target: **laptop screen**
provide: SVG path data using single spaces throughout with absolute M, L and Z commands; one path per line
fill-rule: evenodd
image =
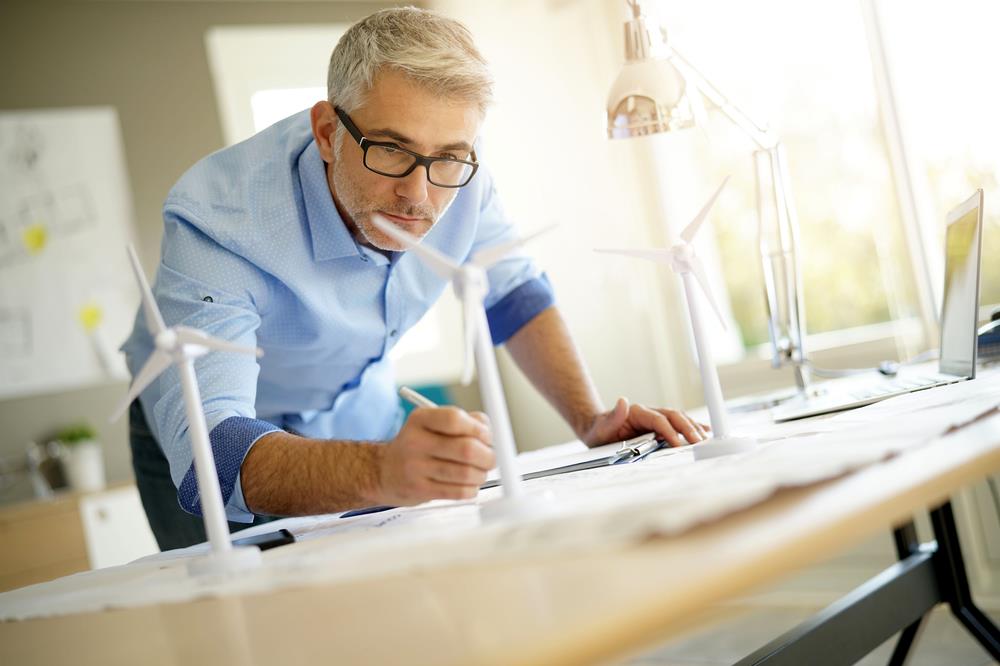
M 946 235 L 945 279 L 941 320 L 940 372 L 965 377 L 974 377 L 976 360 L 976 329 L 978 316 L 983 194 L 981 188 L 969 199 L 949 213 Z

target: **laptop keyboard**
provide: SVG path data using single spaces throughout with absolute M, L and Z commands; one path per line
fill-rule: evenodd
M 909 377 L 904 380 L 897 379 L 888 381 L 877 385 L 854 391 L 848 395 L 857 400 L 864 400 L 877 397 L 884 397 L 900 393 L 906 393 L 947 383 L 939 377 Z

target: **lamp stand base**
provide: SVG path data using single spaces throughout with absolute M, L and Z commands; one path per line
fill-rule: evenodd
M 692 447 L 695 460 L 701 460 L 751 451 L 757 447 L 758 443 L 756 439 L 751 437 L 738 437 L 731 436 L 722 438 L 713 438 L 694 444 Z

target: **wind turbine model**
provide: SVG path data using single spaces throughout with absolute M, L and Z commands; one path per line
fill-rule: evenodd
M 544 496 L 525 495 L 522 479 L 516 468 L 516 449 L 495 355 L 484 304 L 488 289 L 487 269 L 515 250 L 552 228 L 548 227 L 528 237 L 481 250 L 474 255 L 469 263 L 460 265 L 435 249 L 420 243 L 419 239 L 397 227 L 380 215 L 372 214 L 372 222 L 379 230 L 416 253 L 439 276 L 451 280 L 456 294 L 462 302 L 465 340 L 465 361 L 462 383 L 467 384 L 471 381 L 473 352 L 478 372 L 480 389 L 490 421 L 503 495 L 501 499 L 483 504 L 480 510 L 484 519 L 511 518 L 537 514 Z
M 194 360 L 212 350 L 235 352 L 259 357 L 262 353 L 260 349 L 238 345 L 210 336 L 199 330 L 184 326 L 166 327 L 151 292 L 133 247 L 129 245 L 127 249 L 132 267 L 139 284 L 146 323 L 156 346 L 146 363 L 133 381 L 128 394 L 115 411 L 110 420 L 115 422 L 148 385 L 173 363 L 177 366 L 181 380 L 201 506 L 208 539 L 211 549 L 208 555 L 194 558 L 188 562 L 188 572 L 198 575 L 231 573 L 259 566 L 261 562 L 260 550 L 255 547 L 234 547 L 230 539 L 216 468 L 211 450 L 203 408 L 194 367 Z
M 595 251 L 638 257 L 669 265 L 682 279 L 697 351 L 705 399 L 709 412 L 713 434 L 711 438 L 694 446 L 693 450 L 696 460 L 742 452 L 753 449 L 757 445 L 756 439 L 731 435 L 717 370 L 705 330 L 694 287 L 694 280 L 697 281 L 724 328 L 725 324 L 721 311 L 712 295 L 704 268 L 690 244 L 729 179 L 728 175 L 691 223 L 681 232 L 681 241 L 668 249 L 662 248 L 644 250 L 634 249 L 599 249 Z

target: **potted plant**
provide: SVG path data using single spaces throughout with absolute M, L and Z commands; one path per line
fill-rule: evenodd
M 104 463 L 100 444 L 96 440 L 96 432 L 89 424 L 82 422 L 64 428 L 57 433 L 56 438 L 63 451 L 63 459 L 66 476 L 72 489 L 79 492 L 88 492 L 102 489 L 105 484 Z

